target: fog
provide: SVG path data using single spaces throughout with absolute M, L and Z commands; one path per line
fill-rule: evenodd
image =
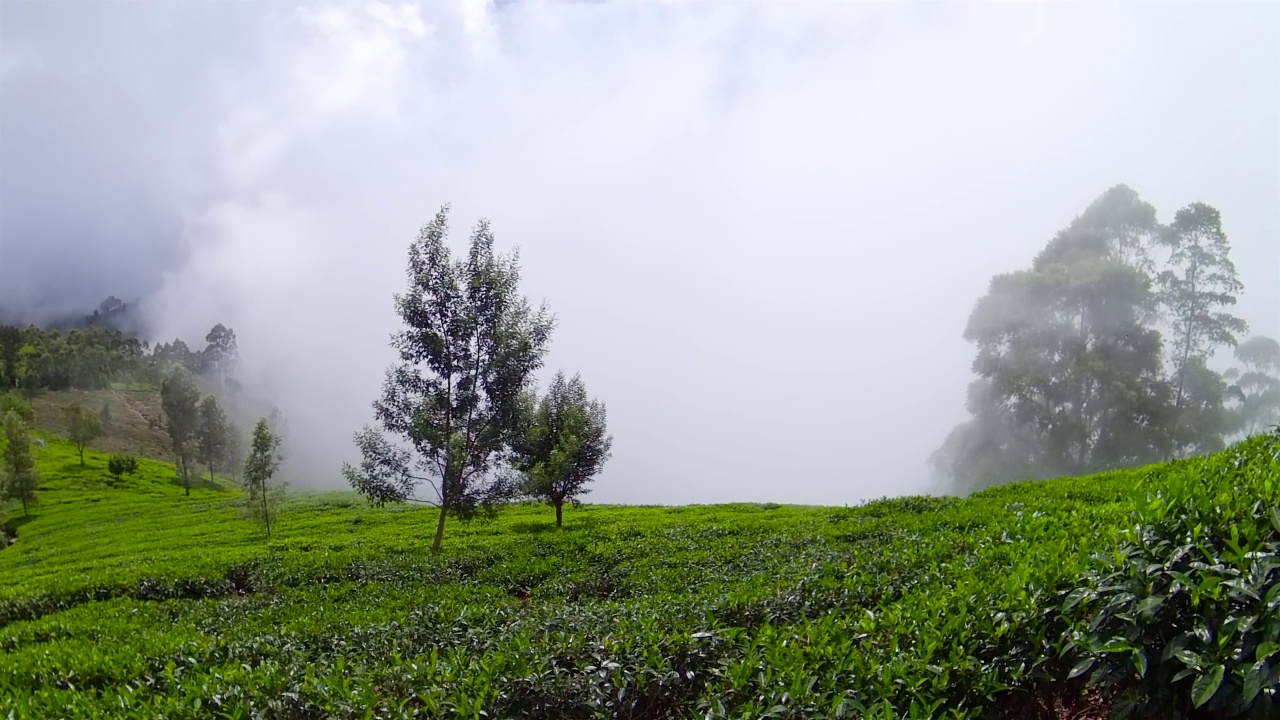
M 1169 220 L 1178 206 L 1200 200 L 1220 208 L 1245 289 L 1237 310 L 1257 332 L 1280 337 L 1280 5 L 1272 3 L 1116 4 L 570 3 L 467 2 L 418 4 L 11 2 L 0 5 L 0 307 L 92 309 L 106 294 L 141 300 L 157 338 L 199 340 L 216 321 L 237 330 L 247 385 L 277 402 L 288 417 L 299 485 L 335 488 L 391 358 L 392 293 L 403 286 L 407 245 L 442 203 L 452 202 L 455 248 L 480 216 L 491 218 L 500 247 L 521 247 L 526 294 L 548 301 L 560 319 L 544 373 L 577 372 L 608 407 L 614 454 L 588 500 L 655 503 L 773 501 L 837 504 L 931 489 L 926 459 L 964 413 L 973 350 L 960 338 L 967 316 L 992 275 L 1026 266 L 1045 241 L 1110 185 L 1127 182 Z

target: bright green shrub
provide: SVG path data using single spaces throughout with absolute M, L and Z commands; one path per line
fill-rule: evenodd
M 1070 676 L 1088 675 L 1089 682 L 1121 691 L 1120 712 L 1145 717 L 1172 717 L 1195 707 L 1219 717 L 1280 717 L 1280 435 L 1257 437 L 1218 455 L 1169 464 L 1160 482 L 1147 482 L 1152 495 L 1137 528 L 1080 581 L 1078 588 L 1065 592 L 1059 609 L 1071 628 L 1066 652 L 1073 664 Z

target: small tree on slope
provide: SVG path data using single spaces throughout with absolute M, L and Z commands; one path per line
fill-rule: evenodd
M 27 428 L 21 417 L 16 412 L 10 411 L 4 416 L 3 424 L 4 442 L 3 451 L 0 455 L 0 501 L 19 500 L 23 506 L 24 516 L 28 513 L 29 505 L 35 503 L 39 479 L 30 447 L 30 440 Z
M 440 549 L 447 514 L 467 516 L 511 496 L 513 489 L 497 471 L 519 430 L 522 399 L 533 371 L 540 367 L 555 322 L 545 307 L 534 310 L 520 293 L 517 255 L 495 256 L 494 236 L 483 219 L 472 232 L 468 257 L 454 261 L 449 254 L 447 204 L 421 231 L 409 252 L 407 292 L 395 295 L 395 305 L 405 327 L 392 338 L 400 360 L 387 373 L 381 398 L 373 404 L 380 430 L 367 426 L 354 437 L 363 457 L 358 467 L 344 464 L 344 474 L 353 487 L 375 503 L 418 501 L 439 508 L 432 550 Z M 434 497 L 418 497 L 418 485 L 430 485 Z M 387 434 L 401 437 L 408 447 L 389 441 Z
M 208 395 L 201 402 L 199 409 L 199 424 L 197 430 L 197 448 L 200 460 L 208 468 L 210 480 L 214 481 L 215 467 L 227 457 L 230 431 L 227 418 L 213 395 Z
M 266 419 L 260 419 L 254 427 L 249 455 L 246 459 L 243 471 L 243 485 L 248 495 L 247 506 L 250 515 L 255 521 L 264 526 L 268 539 L 271 534 L 271 518 L 276 515 L 283 491 L 283 486 L 270 486 L 270 480 L 278 468 L 280 459 L 278 451 L 280 438 L 272 432 Z
M 530 418 L 523 442 L 518 451 L 519 465 L 526 479 L 525 489 L 528 494 L 546 501 L 555 508 L 556 526 L 562 526 L 562 509 L 565 501 L 576 502 L 578 497 L 590 491 L 585 487 L 600 470 L 609 457 L 612 439 L 606 432 L 606 413 L 604 404 L 589 397 L 579 375 L 566 379 L 563 373 L 557 373 L 546 393 L 530 410 Z
M 81 467 L 85 466 L 84 454 L 87 444 L 100 436 L 103 430 L 103 423 L 99 416 L 77 403 L 67 407 L 65 411 L 69 437 L 77 449 Z
M 190 482 L 189 473 L 191 461 L 197 450 L 197 433 L 200 415 L 198 405 L 200 398 L 200 392 L 191 373 L 181 368 L 176 368 L 163 383 L 161 389 L 162 408 L 166 419 L 166 430 L 170 437 L 173 451 L 186 495 L 190 496 Z

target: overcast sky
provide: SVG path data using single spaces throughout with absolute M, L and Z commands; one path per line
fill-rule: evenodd
M 1280 337 L 1280 3 L 988 3 L 984 4 L 468 2 L 407 5 L 238 2 L 10 2 L 0 3 L 0 307 L 60 304 L 86 310 L 109 294 L 144 300 L 164 336 L 199 341 L 215 321 L 237 329 L 250 382 L 283 405 L 310 469 L 295 484 L 339 487 L 338 463 L 355 454 L 350 435 L 369 418 L 396 325 L 390 295 L 402 287 L 406 245 L 443 202 L 453 202 L 454 244 L 461 249 L 476 218 L 490 217 L 501 247 L 521 246 L 526 293 L 549 301 L 560 319 L 546 371 L 577 371 L 608 407 L 615 453 L 590 500 L 665 503 L 750 500 L 839 503 L 925 490 L 928 455 L 960 419 L 973 351 L 960 337 L 970 310 L 993 274 L 1023 268 L 1051 236 L 1109 186 L 1127 182 L 1169 220 L 1180 205 L 1201 200 L 1220 208 L 1246 290 L 1238 309 L 1258 332 Z

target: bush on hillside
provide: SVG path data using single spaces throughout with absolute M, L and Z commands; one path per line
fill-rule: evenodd
M 1192 707 L 1209 717 L 1277 717 L 1280 710 L 1280 432 L 1252 439 L 1221 455 L 1180 461 L 1180 476 L 1154 493 L 1139 525 L 1121 546 L 1083 577 L 1077 588 L 1062 593 L 1060 610 L 1070 627 L 1066 652 L 1075 678 L 1089 673 L 1089 682 L 1118 692 L 1116 714 L 1143 717 L 1173 717 Z
M 15 392 L 5 392 L 0 395 L 0 417 L 2 417 L 10 411 L 14 412 L 21 418 L 23 422 L 30 424 L 34 418 L 34 412 L 30 404 L 23 399 L 20 395 Z
M 122 454 L 112 454 L 108 461 L 108 471 L 118 480 L 122 475 L 131 474 L 137 471 L 138 464 L 136 458 L 130 455 Z

